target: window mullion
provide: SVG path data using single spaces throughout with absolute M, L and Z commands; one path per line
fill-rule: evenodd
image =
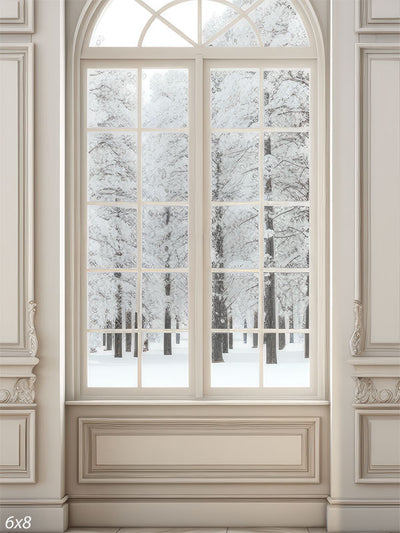
M 137 295 L 136 299 L 137 311 L 138 345 L 137 355 L 138 359 L 137 364 L 137 387 L 141 389 L 142 383 L 142 323 L 142 156 L 142 119 L 141 115 L 142 103 L 142 68 L 139 66 L 138 71 L 137 122 L 138 129 L 137 146 L 137 254 L 138 262 L 137 285 Z
M 191 307 L 194 311 L 192 315 L 192 356 L 194 360 L 195 396 L 201 398 L 204 394 L 204 369 L 206 368 L 204 359 L 205 339 L 204 309 L 205 302 L 204 287 L 204 273 L 208 272 L 205 258 L 208 254 L 203 254 L 204 244 L 203 240 L 205 221 L 205 216 L 203 206 L 204 185 L 205 181 L 204 176 L 204 115 L 205 111 L 204 78 L 204 61 L 202 56 L 198 55 L 195 60 L 194 85 L 194 101 L 191 128 L 191 141 L 194 148 L 194 168 L 191 173 L 195 183 L 192 182 L 191 207 L 194 218 L 194 226 L 191 255 L 194 266 L 192 270 L 192 295 L 193 302 Z

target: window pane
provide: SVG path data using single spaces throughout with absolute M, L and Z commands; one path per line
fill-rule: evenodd
M 127 339 L 128 335 L 132 336 L 132 334 L 88 333 L 87 337 L 88 341 L 88 387 L 137 387 L 137 359 L 131 352 L 132 346 Z
M 136 209 L 111 206 L 98 206 L 88 205 L 88 264 L 90 268 L 133 268 L 136 264 Z
M 188 299 L 188 275 L 185 273 L 167 272 L 163 273 L 155 273 L 143 273 L 142 278 L 142 304 L 143 326 L 147 328 L 160 329 L 173 329 L 188 328 L 189 324 Z
M 230 201 L 257 200 L 259 193 L 258 185 L 259 181 L 258 169 L 259 165 L 259 137 L 257 133 L 221 133 L 212 135 L 212 199 L 216 201 Z
M 288 133 L 276 133 L 266 134 L 264 140 L 264 198 L 268 201 L 308 201 L 309 197 L 309 137 L 308 133 Z
M 170 22 L 178 29 L 194 41 L 197 42 L 198 38 L 198 10 L 197 1 L 191 0 L 187 0 L 187 1 L 177 4 L 162 12 L 162 17 Z M 163 42 L 162 46 L 167 46 L 167 43 Z M 190 45 L 186 42 L 186 46 Z
M 188 343 L 188 335 L 186 332 L 180 333 L 143 333 L 142 382 L 143 387 L 189 387 Z
M 294 46 L 309 47 L 309 42 L 308 37 L 300 17 L 295 10 L 291 2 L 287 0 L 266 0 L 251 13 L 250 17 L 254 22 L 262 37 L 263 45 L 274 47 Z
M 143 145 L 142 160 L 142 196 L 144 201 L 184 201 L 188 199 L 188 176 L 189 164 L 188 160 L 189 156 L 188 151 L 188 135 L 184 133 L 143 133 L 142 141 Z
M 102 201 L 136 201 L 136 155 L 137 151 L 136 138 L 136 133 L 132 134 L 110 133 L 100 133 L 88 132 L 88 199 Z
M 102 14 L 101 14 L 91 37 L 90 43 L 90 47 L 107 46 L 120 47 L 137 46 L 140 35 L 144 26 L 151 16 L 149 11 L 133 0 L 111 0 L 107 5 Z
M 142 257 L 143 268 L 186 268 L 188 265 L 188 207 L 166 206 L 143 206 L 143 213 Z
M 212 274 L 212 328 L 223 329 L 235 329 L 258 328 L 258 310 L 259 278 L 258 273 L 229 273 L 219 272 Z
M 265 250 L 265 267 L 291 268 L 307 268 L 309 264 L 309 208 L 296 206 L 274 207 L 269 206 L 265 208 L 265 230 L 264 234 Z
M 109 127 L 113 128 L 120 127 L 136 127 L 137 117 L 137 70 L 133 69 L 88 69 L 88 113 L 87 117 L 88 127 Z
M 117 272 L 111 273 L 95 273 L 89 272 L 88 277 L 88 329 L 122 329 L 126 322 L 127 314 L 135 310 L 136 288 L 136 273 Z
M 309 329 L 309 275 L 306 273 L 266 273 L 264 277 L 264 327 L 269 329 L 280 327 L 279 323 L 284 327 L 290 329 Z
M 258 219 L 259 211 L 257 207 L 239 206 L 217 206 L 212 208 L 212 236 L 211 240 L 212 252 L 212 268 L 257 268 L 259 261 L 259 242 Z
M 147 128 L 186 128 L 188 125 L 188 69 L 143 69 L 142 80 L 142 127 Z
M 243 19 L 231 27 L 224 33 L 215 39 L 210 44 L 210 46 L 221 47 L 250 47 L 259 46 L 259 41 L 253 29 L 247 20 Z
M 309 71 L 305 69 L 300 70 L 276 69 L 264 71 L 264 113 L 265 125 L 269 127 L 304 127 L 309 125 Z
M 211 387 L 258 387 L 259 383 L 259 351 L 257 347 L 252 348 L 251 338 L 250 334 L 235 332 L 233 333 L 213 333 L 211 342 L 212 346 L 211 383 Z
M 223 4 L 208 0 L 202 0 L 202 15 L 203 19 L 202 24 L 202 37 L 203 43 L 207 41 L 216 33 L 226 26 L 230 22 L 237 17 L 238 17 L 239 13 L 233 9 Z
M 231 69 L 227 70 L 211 69 L 211 124 L 212 128 L 240 128 L 257 127 L 259 123 L 259 70 Z
M 263 355 L 264 365 L 264 387 L 310 387 L 309 335 L 296 333 L 281 333 L 279 334 L 265 334 Z

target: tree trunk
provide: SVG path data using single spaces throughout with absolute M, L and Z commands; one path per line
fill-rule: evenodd
M 305 334 L 304 344 L 305 354 L 304 352 L 305 358 L 309 358 L 309 353 L 310 349 L 309 342 L 309 334 Z M 309 329 L 309 303 L 307 303 L 307 306 L 305 314 L 305 329 Z M 306 283 L 306 296 L 309 297 L 309 277 L 307 274 Z M 308 259 L 308 254 L 307 257 Z
M 246 344 L 247 344 L 247 334 L 245 331 L 243 334 L 243 343 Z M 244 328 L 247 328 L 247 321 L 245 318 L 244 323 Z
M 117 288 L 116 299 L 116 303 L 117 311 L 115 321 L 115 329 L 122 329 L 122 287 L 121 283 L 118 283 Z M 118 358 L 122 357 L 122 334 L 117 333 L 119 334 L 115 334 L 115 346 L 114 357 Z M 121 272 L 115 272 L 114 275 L 117 279 L 121 279 Z
M 106 350 L 108 351 L 112 350 L 113 340 L 113 334 L 109 333 L 107 333 L 106 336 Z M 112 324 L 111 321 L 108 320 L 106 323 L 107 328 L 110 329 L 112 328 Z
M 265 316 L 264 323 L 266 328 L 270 329 L 276 328 L 275 303 L 275 276 L 271 272 L 264 283 L 264 312 Z M 267 207 L 265 210 L 265 223 L 268 236 L 265 239 L 265 254 L 270 256 L 272 266 L 274 263 L 274 240 L 273 208 Z M 266 345 L 266 364 L 277 364 L 276 344 L 274 335 L 267 335 L 263 337 Z M 264 143 L 264 155 L 271 155 L 271 145 L 270 138 L 268 135 Z M 265 192 L 268 198 L 272 192 L 272 181 L 269 177 L 265 183 Z
M 134 357 L 138 357 L 138 349 L 139 345 L 138 344 L 139 340 L 138 337 L 138 333 L 135 333 L 134 342 Z M 137 329 L 138 327 L 138 314 L 136 311 L 134 314 L 134 329 Z
M 254 312 L 253 326 L 255 329 L 258 329 L 258 311 L 257 311 Z M 258 346 L 258 335 L 257 333 L 253 333 L 253 348 L 257 348 Z
M 104 333 L 103 332 L 102 339 L 102 345 L 104 351 L 106 349 L 107 335 Z
M 229 335 L 229 349 L 233 350 L 233 332 L 230 332 Z M 233 329 L 233 319 L 231 315 L 230 314 L 228 321 L 228 325 L 229 329 Z
M 131 352 L 132 348 L 132 335 L 131 333 L 127 333 L 125 337 L 126 347 L 126 352 Z M 127 311 L 126 314 L 126 329 L 131 329 L 132 327 L 132 315 L 131 311 Z
M 164 320 L 164 329 L 171 329 L 171 318 L 170 305 L 168 301 L 169 299 L 171 288 L 171 278 L 170 273 L 166 273 L 164 278 L 165 288 L 165 294 L 167 298 L 167 303 L 165 307 Z M 172 355 L 172 337 L 171 333 L 164 332 L 164 355 Z
M 180 344 L 180 333 L 176 333 L 176 338 L 175 340 L 177 345 Z M 176 319 L 176 329 L 179 329 L 180 325 L 179 319 L 177 317 Z
M 293 329 L 294 325 L 293 308 L 292 306 L 289 310 L 290 311 L 289 318 L 289 329 Z M 290 333 L 290 343 L 294 343 L 294 334 L 292 333 Z
M 224 273 L 214 273 L 213 296 L 212 327 L 216 329 L 226 328 L 226 324 L 224 324 L 225 316 L 225 312 L 223 300 L 224 286 Z M 214 333 L 212 343 L 212 362 L 224 362 L 223 356 L 224 348 L 224 342 L 226 334 L 220 333 Z
M 286 337 L 285 333 L 280 333 L 279 336 L 279 350 L 283 350 L 285 348 L 286 344 Z M 285 317 L 280 315 L 279 314 L 278 319 L 279 329 L 285 329 Z

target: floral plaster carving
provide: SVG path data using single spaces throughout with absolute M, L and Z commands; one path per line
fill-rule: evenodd
M 360 404 L 375 403 L 383 403 L 400 404 L 400 379 L 395 385 L 394 390 L 387 388 L 378 389 L 373 381 L 373 379 L 368 377 L 355 377 L 356 386 L 355 397 L 355 402 Z
M 362 348 L 363 326 L 362 325 L 362 303 L 358 300 L 354 300 L 354 330 L 350 340 L 350 349 L 352 356 L 358 356 L 361 354 Z

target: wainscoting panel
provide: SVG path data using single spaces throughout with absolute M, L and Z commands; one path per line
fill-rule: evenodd
M 208 483 L 226 481 L 242 483 L 266 480 L 270 483 L 319 483 L 319 417 L 275 419 L 271 417 L 250 419 L 209 418 L 128 419 L 102 418 L 79 418 L 79 473 L 79 483 L 129 483 L 133 481 L 145 483 L 191 481 Z
M 34 5 L 33 0 L 0 0 L 0 33 L 33 33 Z
M 35 420 L 35 412 L 32 410 L 8 410 L 5 409 L 0 411 L 0 483 L 29 483 L 35 481 L 34 476 L 35 448 L 34 444 Z
M 356 410 L 356 483 L 399 483 L 400 479 L 400 410 L 369 409 L 367 410 Z
M 397 0 L 356 0 L 356 28 L 359 33 L 396 33 L 400 31 L 400 2 Z

